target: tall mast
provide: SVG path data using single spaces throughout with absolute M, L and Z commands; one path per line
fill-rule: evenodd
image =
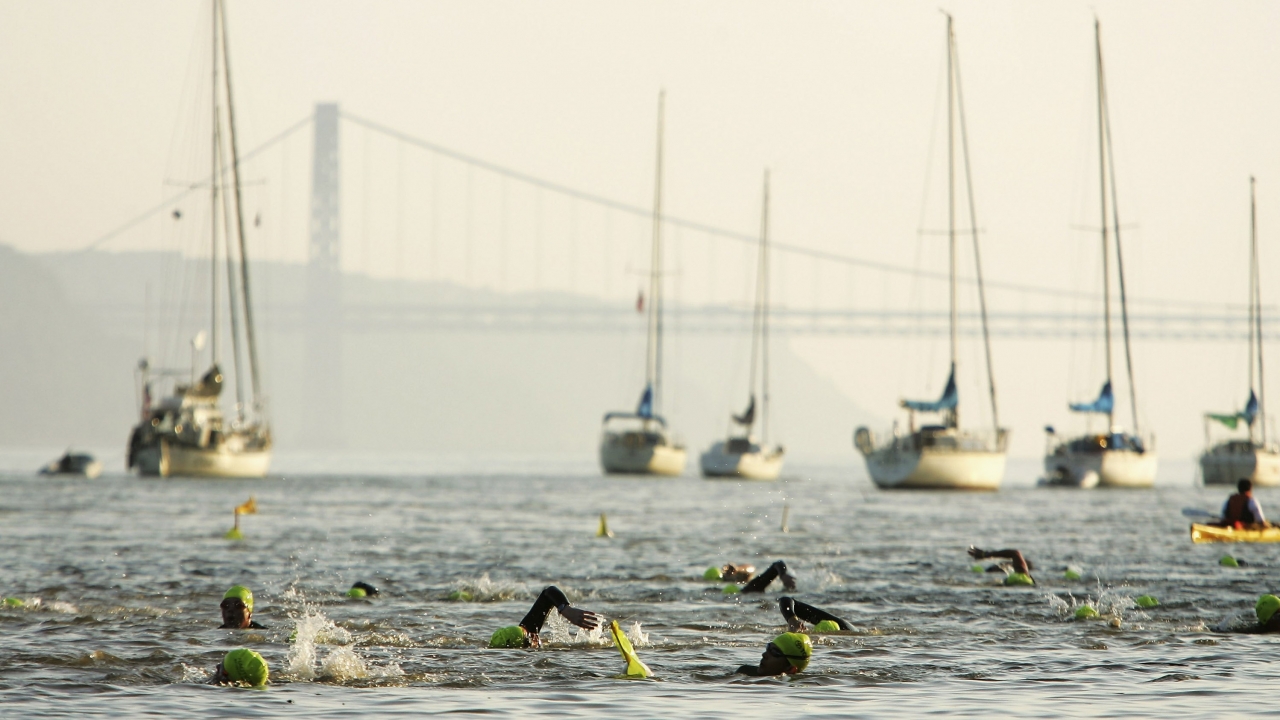
M 253 320 L 250 286 L 240 181 L 238 169 L 238 152 L 236 140 L 234 108 L 232 92 L 230 63 L 225 20 L 225 7 L 220 0 L 214 0 L 220 10 L 224 72 L 227 101 L 228 127 L 232 160 L 231 166 L 234 189 L 237 232 L 240 254 L 241 285 L 253 394 L 253 404 L 256 412 L 261 410 L 261 392 L 258 360 Z
M 1134 435 L 1140 434 L 1136 396 L 1136 388 L 1133 367 L 1130 334 L 1127 310 L 1127 302 L 1120 219 L 1119 215 L 1113 144 L 1109 118 L 1109 107 L 1103 77 L 1100 71 L 1099 80 L 1099 91 L 1104 118 L 1111 200 L 1112 220 L 1114 232 L 1121 314 L 1127 375 Z
M 947 18 L 948 131 L 948 214 L 950 314 L 950 366 L 953 380 L 957 358 L 957 294 L 956 271 L 955 206 L 954 149 L 954 68 L 953 64 L 954 50 L 953 19 L 948 13 Z M 948 424 L 952 427 L 959 427 L 958 404 L 950 410 Z
M 1099 149 L 1101 232 L 1103 268 L 1105 353 L 1106 357 L 1106 380 L 1109 385 L 1112 381 L 1112 366 L 1109 261 L 1109 232 L 1107 208 L 1107 178 L 1103 80 L 1103 70 L 1100 31 L 1100 22 L 1095 18 L 1098 129 Z M 1109 428 L 1114 426 L 1114 407 L 1108 412 Z
M 956 97 L 960 126 L 971 231 L 975 260 L 975 267 L 978 286 L 984 345 L 992 413 L 993 427 L 998 441 L 1000 429 L 990 339 L 987 309 L 979 243 L 979 237 L 968 144 L 966 119 L 964 108 L 958 52 L 954 52 Z M 953 38 L 952 44 L 953 52 L 955 45 Z
M 756 313 L 758 317 L 762 380 L 761 385 L 761 409 L 762 427 L 761 444 L 766 447 L 768 442 L 769 406 L 769 343 L 768 338 L 769 298 L 768 248 L 769 226 L 770 172 L 766 169 L 764 175 L 764 180 L 758 277 L 757 302 Z M 754 346 L 753 348 L 753 387 L 754 391 Z
M 1251 176 L 1250 181 L 1251 203 L 1251 255 L 1253 296 L 1252 301 L 1254 307 L 1253 316 L 1254 324 L 1251 334 L 1256 334 L 1257 370 L 1259 397 L 1259 415 L 1261 419 L 1261 443 L 1264 448 L 1267 444 L 1267 422 L 1263 366 L 1263 344 L 1261 312 L 1262 308 L 1260 292 L 1260 265 L 1257 248 L 1255 181 Z
M 219 355 L 218 286 L 218 182 L 221 164 L 219 145 L 218 62 L 218 17 L 217 0 L 211 0 L 212 18 L 212 34 L 211 55 L 212 61 L 211 106 L 212 120 L 211 135 L 211 169 L 210 176 L 211 194 L 210 217 L 211 222 L 210 251 L 211 321 L 210 331 L 211 339 L 211 356 L 213 363 L 217 363 Z
M 648 338 L 646 372 L 646 384 L 653 389 L 652 405 L 654 414 L 658 414 L 661 395 L 661 314 L 662 262 L 661 239 L 664 121 L 665 90 L 659 93 L 656 153 L 654 202 L 653 206 L 648 325 Z
M 1249 296 L 1247 316 L 1248 320 L 1248 352 L 1247 356 L 1248 372 L 1248 384 L 1251 394 L 1255 389 L 1255 315 L 1256 307 L 1255 303 L 1257 291 L 1256 284 L 1256 230 L 1255 225 L 1256 209 L 1254 205 L 1254 179 L 1250 177 L 1250 191 L 1251 209 L 1249 277 L 1248 285 L 1249 291 Z M 1254 440 L 1254 427 L 1251 422 L 1248 428 L 1250 440 Z
M 240 335 L 238 319 L 239 315 L 235 259 L 232 243 L 231 232 L 224 233 L 229 306 L 230 335 L 232 343 L 233 365 L 236 379 L 235 383 L 237 420 L 244 421 L 244 384 L 241 363 Z M 224 218 L 224 227 L 229 230 L 232 226 L 232 210 L 228 194 L 224 192 L 221 195 L 221 208 Z M 220 131 L 215 134 L 218 158 L 224 157 Z M 219 175 L 221 176 L 223 168 L 219 167 Z

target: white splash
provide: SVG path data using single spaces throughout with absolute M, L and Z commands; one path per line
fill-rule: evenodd
M 640 622 L 636 621 L 624 632 L 634 647 L 650 647 L 649 635 L 643 631 Z
M 286 672 L 300 679 L 310 680 L 316 678 L 317 646 L 321 644 L 349 644 L 351 640 L 350 633 L 319 612 L 310 609 L 307 613 L 295 619 L 295 629 L 293 635 L 293 644 L 286 659 Z

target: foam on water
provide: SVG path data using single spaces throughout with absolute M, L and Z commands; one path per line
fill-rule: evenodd
M 529 597 L 529 591 L 523 583 L 514 583 L 508 582 L 498 583 L 491 580 L 489 574 L 485 573 L 478 578 L 457 580 L 453 584 L 453 591 L 450 595 L 452 599 L 458 599 L 459 595 L 453 593 L 465 593 L 470 596 L 470 602 L 499 602 L 522 598 Z

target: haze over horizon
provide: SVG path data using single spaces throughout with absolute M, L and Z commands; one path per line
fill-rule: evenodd
M 642 208 L 652 203 L 655 102 L 660 88 L 667 94 L 666 213 L 751 235 L 757 233 L 761 170 L 774 172 L 773 235 L 776 242 L 933 273 L 945 270 L 946 215 L 943 18 L 936 3 L 376 3 L 232 2 L 228 14 L 241 148 L 256 147 L 329 100 L 353 115 L 501 165 Z M 1274 316 L 1280 260 L 1280 93 L 1280 7 L 1264 2 L 955 3 L 943 7 L 955 17 L 985 274 L 989 280 L 1099 295 L 1096 142 L 1093 21 L 1101 21 L 1130 296 L 1243 313 L 1248 239 L 1248 177 L 1257 176 L 1264 304 Z M 207 4 L 141 1 L 125 3 L 1 3 L 0 62 L 17 70 L 0 75 L 0 163 L 0 242 L 26 253 L 76 252 L 207 174 Z M 343 121 L 343 269 L 382 280 L 441 281 L 497 293 L 564 292 L 607 303 L 633 304 L 645 264 L 649 222 L 502 180 Z M 1202 447 L 1202 412 L 1238 410 L 1247 394 L 1243 342 L 1148 340 L 1135 344 L 1141 420 L 1158 434 L 1162 459 L 1186 459 Z M 1011 455 L 1036 456 L 1045 423 L 1076 430 L 1065 403 L 1093 397 L 1101 383 L 1101 340 L 997 338 L 993 346 L 1003 422 L 1013 429 Z M 900 397 L 935 397 L 945 380 L 946 338 L 810 336 L 780 340 L 849 402 L 888 422 Z M 945 309 L 944 283 L 777 252 L 774 297 L 784 308 Z M 248 210 L 262 219 L 252 233 L 254 258 L 284 263 L 305 261 L 311 133 L 303 131 L 246 165 Z M 669 227 L 673 303 L 742 305 L 749 299 L 751 248 L 743 242 Z M 107 252 L 178 251 L 201 257 L 199 209 L 183 200 L 183 223 L 164 212 L 100 245 Z M 1092 301 L 992 289 L 992 310 L 1093 312 Z M 987 423 L 979 345 L 966 339 L 961 362 L 966 422 Z M 615 396 L 632 397 L 640 381 L 619 379 Z M 848 453 L 852 418 L 837 429 Z

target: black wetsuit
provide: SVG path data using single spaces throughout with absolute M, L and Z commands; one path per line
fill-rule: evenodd
M 217 629 L 267 629 L 266 627 L 256 622 L 251 620 L 250 624 L 245 628 L 224 624 Z
M 855 628 L 846 621 L 823 610 L 799 601 L 795 601 L 792 597 L 779 597 L 779 606 L 782 614 L 790 624 L 793 618 L 798 618 L 812 625 L 816 625 L 824 620 L 828 620 L 836 623 L 842 631 L 851 631 Z
M 758 665 L 741 665 L 735 672 L 735 674 L 741 674 L 751 676 L 760 676 Z
M 742 593 L 762 592 L 777 578 L 782 574 L 784 585 L 790 590 L 794 590 L 794 580 L 788 571 L 784 561 L 780 560 L 775 562 L 763 572 L 753 578 L 741 588 Z
M 548 586 L 541 593 L 530 610 L 518 624 L 531 634 L 536 634 L 540 632 L 551 610 L 571 605 L 563 592 L 554 586 Z

